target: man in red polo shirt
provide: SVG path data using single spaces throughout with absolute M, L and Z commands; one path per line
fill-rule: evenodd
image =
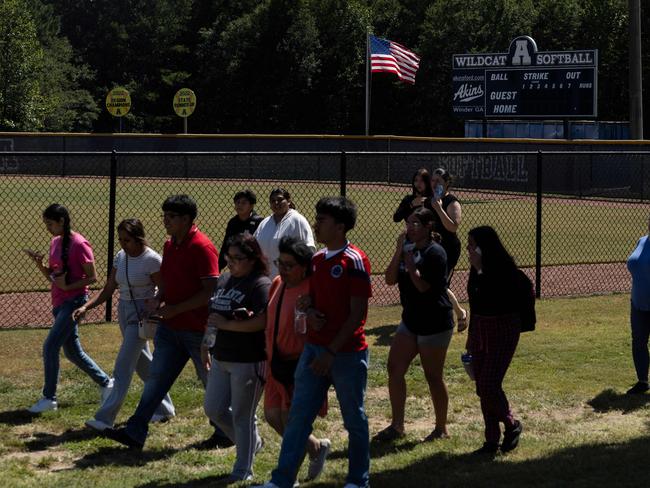
M 316 222 L 314 228 L 317 241 L 327 246 L 312 257 L 312 274 L 310 278 L 311 308 L 309 312 L 307 340 L 296 369 L 294 391 L 288 422 L 284 434 L 277 467 L 272 474 L 272 480 L 261 486 L 265 488 L 292 488 L 302 460 L 307 439 L 312 430 L 312 425 L 331 385 L 335 388 L 345 426 L 349 437 L 348 453 L 349 465 L 345 488 L 367 488 L 369 484 L 369 430 L 364 405 L 368 365 L 368 353 L 364 330 L 369 298 L 371 294 L 370 265 L 365 253 L 347 240 L 346 233 L 354 227 L 356 220 L 356 205 L 344 197 L 324 197 L 316 204 Z
M 193 199 L 186 195 L 175 195 L 167 198 L 162 205 L 164 225 L 171 238 L 165 242 L 161 267 L 162 285 L 159 290 L 154 304 L 149 304 L 153 315 L 159 316 L 161 321 L 154 340 L 155 348 L 149 376 L 139 403 L 134 414 L 129 419 L 125 428 L 104 431 L 106 436 L 130 447 L 142 448 L 147 436 L 149 423 L 157 407 L 189 360 L 193 361 L 197 374 L 205 387 L 207 380 L 207 372 L 202 364 L 200 350 L 208 315 L 208 302 L 215 288 L 219 274 L 217 250 L 207 236 L 200 232 L 194 222 L 197 215 L 197 206 Z M 217 445 L 232 444 L 222 432 L 216 431 L 212 439 Z

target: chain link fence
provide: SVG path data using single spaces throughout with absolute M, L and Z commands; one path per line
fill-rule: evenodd
M 101 288 L 118 247 L 114 228 L 123 218 L 136 217 L 143 221 L 150 246 L 160 252 L 166 237 L 161 217 L 161 203 L 170 194 L 187 193 L 198 202 L 198 226 L 220 247 L 228 219 L 234 215 L 232 196 L 246 187 L 258 194 L 257 213 L 269 216 L 269 191 L 280 186 L 288 189 L 299 212 L 313 223 L 316 202 L 321 196 L 344 194 L 354 200 L 359 208 L 357 225 L 348 237 L 368 254 L 372 267 L 375 305 L 398 303 L 397 288 L 384 285 L 383 274 L 404 224 L 392 222 L 392 215 L 403 197 L 410 193 L 411 176 L 419 168 L 445 168 L 456 177 L 451 191 L 461 200 L 463 216 L 458 234 L 464 247 L 468 230 L 477 225 L 493 225 L 520 266 L 524 267 L 536 283 L 538 294 L 543 297 L 629 291 L 630 282 L 624 263 L 639 237 L 647 232 L 650 191 L 650 152 L 437 152 L 417 153 L 319 152 L 241 152 L 129 153 L 13 152 L 0 154 L 0 203 L 6 214 L 0 254 L 0 327 L 47 326 L 51 323 L 49 285 L 21 249 L 47 251 L 50 237 L 40 219 L 44 207 L 57 201 L 70 209 L 73 228 L 86 236 L 93 246 Z M 463 249 L 451 286 L 459 298 L 466 299 L 467 257 Z M 88 318 L 98 322 L 111 315 L 99 307 Z

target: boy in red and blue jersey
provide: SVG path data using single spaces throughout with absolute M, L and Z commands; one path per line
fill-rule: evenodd
M 370 264 L 366 254 L 347 240 L 346 235 L 356 224 L 356 205 L 344 197 L 324 197 L 317 203 L 315 229 L 316 240 L 327 247 L 315 254 L 312 260 L 312 273 L 310 277 L 310 307 L 308 313 L 307 341 L 296 370 L 294 393 L 277 467 L 273 472 L 271 481 L 262 486 L 266 488 L 292 488 L 304 454 L 304 448 L 314 421 L 331 385 L 335 388 L 345 426 L 349 437 L 348 453 L 349 467 L 345 488 L 365 488 L 369 486 L 369 433 L 364 404 L 368 366 L 368 348 L 365 338 L 364 326 L 367 315 L 368 301 L 371 295 Z

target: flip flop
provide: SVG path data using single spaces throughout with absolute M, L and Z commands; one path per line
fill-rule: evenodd
M 468 314 L 466 310 L 465 313 L 463 317 L 457 319 L 457 329 L 458 333 L 463 332 L 468 326 Z
M 381 442 L 387 442 L 395 440 L 405 436 L 405 434 L 400 432 L 391 425 L 390 425 L 378 433 L 373 437 L 373 440 Z

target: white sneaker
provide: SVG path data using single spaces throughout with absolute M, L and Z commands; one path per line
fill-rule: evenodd
M 107 400 L 111 393 L 113 389 L 114 385 L 114 379 L 110 377 L 109 382 L 106 386 L 100 388 L 101 396 L 101 404 L 102 404 Z
M 321 473 L 323 471 L 326 459 L 331 449 L 331 441 L 328 439 L 321 439 L 319 452 L 315 458 L 309 460 L 307 480 L 311 481 L 316 479 Z
M 93 418 L 86 421 L 85 425 L 100 432 L 101 432 L 108 429 L 112 429 L 114 427 L 102 421 Z
M 169 420 L 175 416 L 175 413 L 173 413 L 169 415 L 155 414 L 153 415 L 150 422 L 153 423 L 159 423 L 165 422 Z
M 31 413 L 41 413 L 47 411 L 53 410 L 57 410 L 57 401 L 43 397 L 39 400 L 27 410 Z

